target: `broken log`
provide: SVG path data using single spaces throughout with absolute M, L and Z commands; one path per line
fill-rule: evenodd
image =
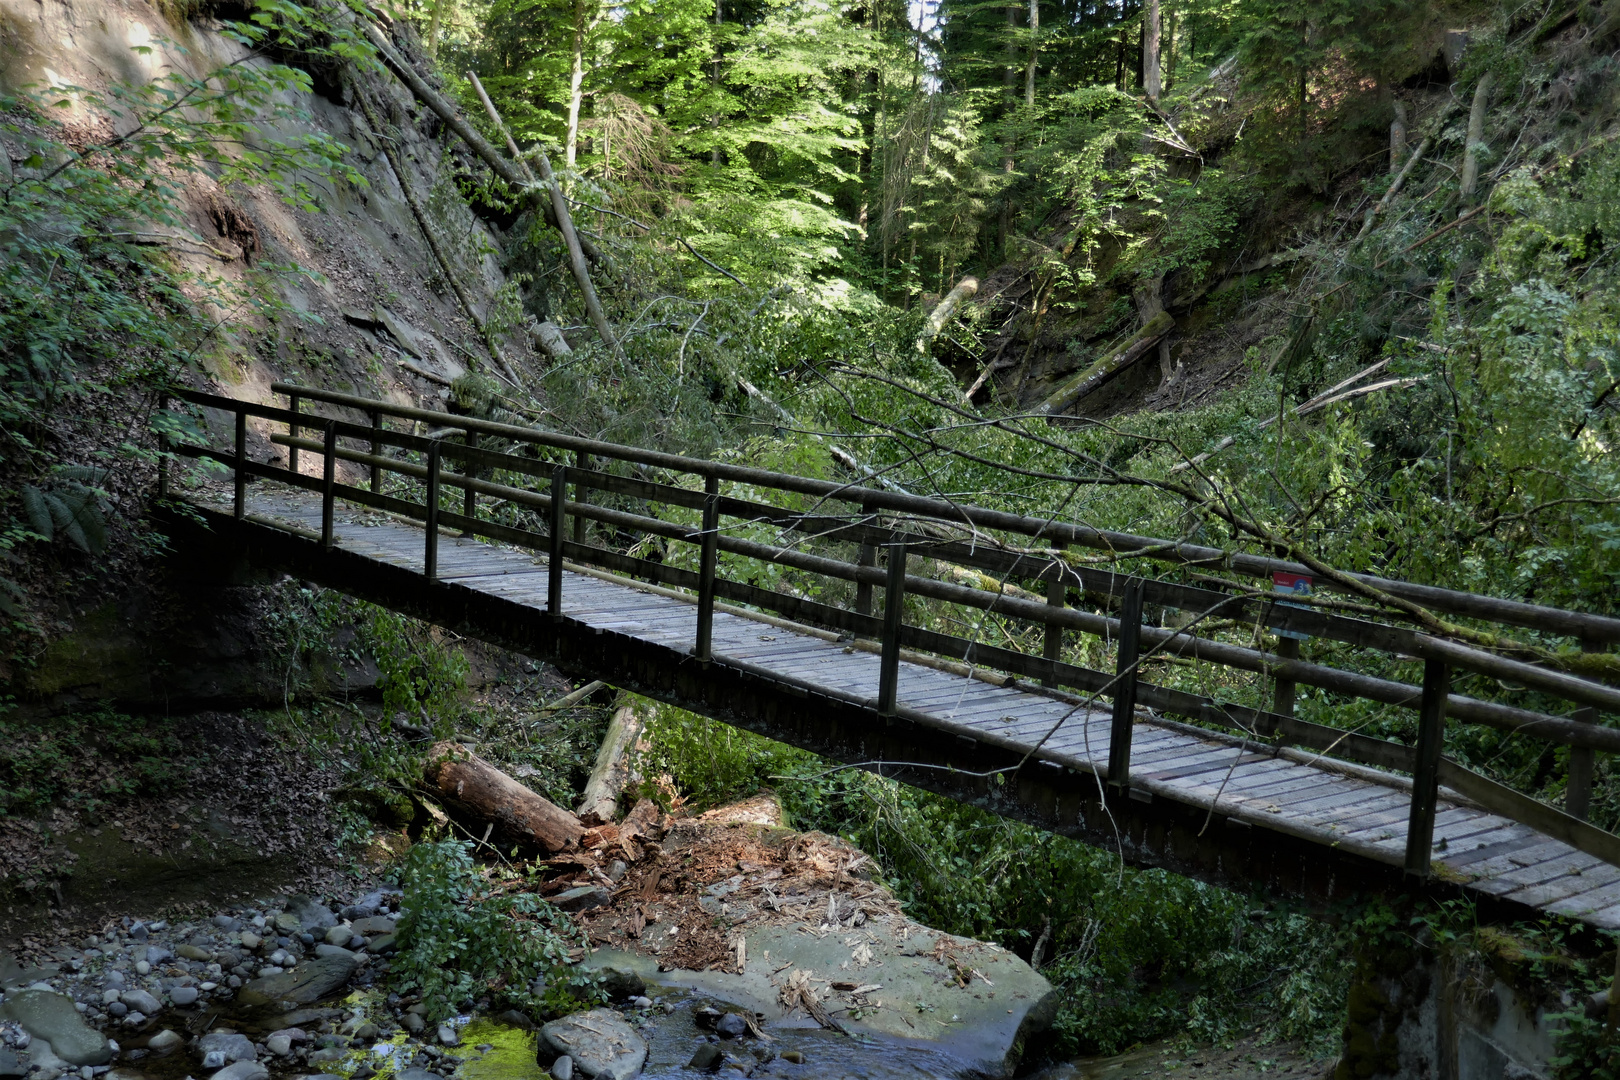
M 1174 329 L 1174 321 L 1168 312 L 1160 310 L 1116 352 L 1098 361 L 1052 394 L 1036 411 L 1050 416 L 1062 413 L 1086 396 L 1119 374 L 1156 345 Z
M 627 704 L 620 707 L 613 716 L 576 812 L 583 822 L 607 823 L 616 819 L 618 799 L 631 776 L 627 754 L 640 735 L 644 722 L 631 705 Z
M 529 328 L 532 340 L 545 354 L 555 361 L 564 359 L 572 355 L 572 350 L 558 325 L 550 320 L 545 320 L 532 323 Z
M 964 278 L 944 297 L 927 318 L 915 344 L 918 352 L 924 355 L 929 355 L 932 343 L 949 320 L 959 304 L 975 295 L 979 284 L 977 277 L 968 276 Z
M 575 846 L 585 830 L 576 816 L 543 798 L 457 743 L 444 740 L 432 747 L 424 773 L 428 786 L 448 805 L 494 826 L 504 840 L 542 847 L 551 853 Z

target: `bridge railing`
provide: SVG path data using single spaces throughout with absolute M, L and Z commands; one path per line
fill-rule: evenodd
M 1414 874 L 1427 874 L 1439 786 L 1619 866 L 1620 839 L 1584 821 L 1594 751 L 1620 752 L 1620 730 L 1597 723 L 1597 712 L 1620 716 L 1620 689 L 1399 625 L 1336 614 L 1331 598 L 1182 584 L 1083 563 L 1073 549 L 1256 576 L 1308 573 L 1295 563 L 1100 530 L 876 488 L 806 478 L 404 406 L 280 382 L 288 409 L 192 391 L 175 392 L 183 401 L 232 415 L 233 446 L 175 445 L 176 455 L 215 461 L 232 470 L 234 514 L 247 517 L 246 484 L 255 477 L 320 494 L 323 505 L 319 542 L 331 547 L 338 499 L 424 523 L 424 575 L 435 579 L 440 532 L 446 529 L 546 552 L 550 562 L 549 610 L 560 619 L 562 572 L 566 562 L 690 594 L 699 610 L 693 655 L 749 668 L 746 661 L 713 653 L 711 633 L 716 605 L 728 601 L 838 633 L 881 655 L 879 691 L 868 704 L 884 714 L 911 714 L 896 692 L 901 657 L 980 675 L 986 669 L 1112 701 L 1109 785 L 1129 787 L 1131 731 L 1139 707 L 1232 729 L 1258 743 L 1296 747 L 1411 776 L 1412 804 L 1405 865 Z M 1571 749 L 1565 812 L 1493 781 L 1443 756 L 1444 722 L 1446 717 L 1565 744 Z M 1620 619 L 1358 575 L 1377 589 L 1442 612 L 1576 639 L 1592 652 L 1620 639 Z M 1293 692 L 1299 684 L 1418 712 L 1418 738 L 1414 747 L 1295 718 Z M 1145 660 L 1172 657 L 1209 663 L 1269 679 L 1272 699 L 1251 706 L 1148 682 L 1139 676 Z M 1042 638 L 1039 654 L 905 622 L 908 595 L 1036 626 Z M 1425 664 L 1422 684 L 1415 685 L 1298 659 L 1295 635 L 1327 639 Z M 1451 693 L 1452 670 L 1474 673 L 1576 705 L 1569 716 Z M 852 602 L 762 586 L 719 573 L 721 553 L 806 574 Z M 1214 616 L 1280 632 L 1281 648 L 1268 651 L 1198 635 L 1196 625 Z M 1112 672 L 1064 662 L 1065 636 L 1076 632 L 1117 644 Z M 247 451 L 250 418 L 288 450 L 285 467 L 252 461 Z M 636 554 L 635 541 L 651 538 L 693 546 L 693 569 Z M 1180 628 L 1146 625 L 1147 604 L 1198 614 Z M 910 571 L 921 554 L 934 566 L 964 569 L 970 585 Z M 365 485 L 339 482 L 339 461 L 361 467 Z M 299 455 L 319 457 L 320 475 L 305 475 Z M 1119 615 L 1072 606 L 1074 593 Z M 777 543 L 735 534 L 772 528 Z M 628 543 L 588 543 L 587 521 L 604 542 L 618 535 Z M 722 483 L 757 493 L 753 499 L 723 492 Z M 1044 599 L 1014 583 L 1044 584 Z M 326 406 L 330 416 L 304 411 L 311 402 Z M 684 476 L 703 490 L 668 481 Z M 166 458 L 159 489 L 168 492 Z

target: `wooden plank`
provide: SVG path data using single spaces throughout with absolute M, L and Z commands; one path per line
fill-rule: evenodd
M 1219 787 L 1219 781 L 1200 785 L 1193 778 L 1209 773 L 1228 773 L 1236 766 L 1261 759 L 1241 754 L 1233 748 L 1223 748 L 1217 752 L 1208 752 L 1191 755 L 1186 759 L 1173 759 L 1151 766 L 1145 765 L 1133 771 L 1138 775 L 1158 781 L 1167 782 L 1186 779 L 1190 783 L 1176 786 L 1194 790 L 1200 786 Z
M 1506 899 L 1544 909 L 1555 902 L 1595 891 L 1603 887 L 1620 881 L 1620 869 L 1594 858 L 1595 865 L 1574 870 L 1559 877 L 1529 884 L 1506 895 Z
M 1482 846 L 1448 855 L 1443 860 L 1446 865 L 1459 872 L 1472 874 L 1477 866 L 1496 856 L 1522 851 L 1547 839 L 1533 830 L 1525 828 L 1509 838 Z
M 1469 874 L 1474 880 L 1470 883 L 1476 888 L 1493 878 L 1561 858 L 1566 858 L 1570 849 L 1559 841 L 1537 836 L 1535 842 L 1513 851 L 1502 853 L 1476 863 L 1469 868 Z
M 1572 916 L 1578 916 L 1593 912 L 1602 911 L 1620 905 L 1620 881 L 1613 881 L 1568 897 L 1547 903 L 1546 910 L 1554 913 Z

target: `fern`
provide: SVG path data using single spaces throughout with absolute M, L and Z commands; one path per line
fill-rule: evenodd
M 66 466 L 55 470 L 65 481 L 48 490 L 32 485 L 24 485 L 21 494 L 24 510 L 35 533 L 49 543 L 59 536 L 86 554 L 98 555 L 107 547 L 106 525 L 100 506 L 100 491 L 88 484 L 100 481 L 105 475 L 105 471 L 79 466 Z

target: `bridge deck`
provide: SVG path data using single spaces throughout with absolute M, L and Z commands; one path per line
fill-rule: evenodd
M 1132 788 L 1226 817 L 1398 867 L 1403 863 L 1410 796 L 1398 778 L 1218 736 L 1172 724 L 1139 720 L 1132 743 Z M 1517 823 L 1475 807 L 1443 789 L 1435 826 L 1435 874 L 1476 892 L 1611 928 L 1620 928 L 1620 869 Z M 919 664 L 901 662 L 899 703 L 952 727 L 1031 747 L 1056 726 L 1035 757 L 1092 774 L 1103 774 L 1108 760 L 1109 715 L 1030 688 L 999 686 Z M 773 672 L 788 682 L 864 698 L 877 696 L 880 658 L 812 631 L 717 610 L 713 628 L 713 651 Z M 612 630 L 670 650 L 673 662 L 685 662 L 696 630 L 696 607 L 684 600 L 572 570 L 564 575 L 563 611 L 567 619 L 599 631 Z M 529 607 L 539 619 L 546 606 L 546 561 L 526 551 L 444 535 L 439 544 L 439 580 Z M 417 573 L 423 569 L 423 531 L 410 523 L 339 504 L 334 529 L 335 545 L 344 552 Z M 249 496 L 248 512 L 261 522 L 280 522 L 306 533 L 321 529 L 320 502 L 297 493 L 256 490 Z

